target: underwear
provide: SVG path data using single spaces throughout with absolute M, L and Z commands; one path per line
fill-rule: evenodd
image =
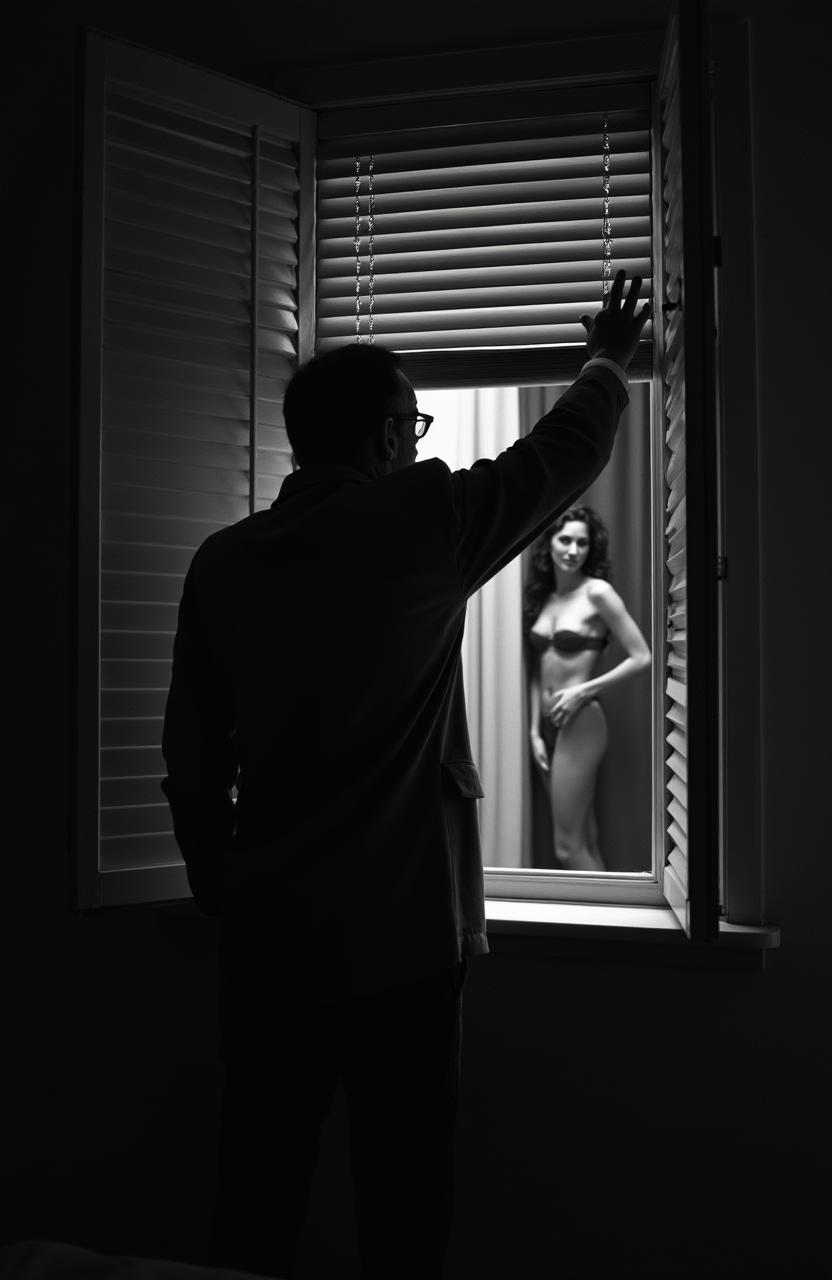
M 550 716 L 541 713 L 540 720 L 540 734 L 547 748 L 548 756 L 548 761 L 551 766 L 558 734 L 560 730 L 560 726 L 554 724 Z M 600 705 L 598 698 L 591 698 L 586 705 L 593 703 Z

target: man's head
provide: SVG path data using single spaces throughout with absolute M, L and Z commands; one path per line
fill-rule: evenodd
M 337 463 L 355 466 L 379 476 L 416 461 L 416 439 L 414 423 L 408 416 L 417 414 L 415 390 L 402 372 L 399 355 L 380 345 L 352 343 L 316 356 L 297 370 L 285 391 L 284 416 L 289 441 L 299 466 L 317 463 Z

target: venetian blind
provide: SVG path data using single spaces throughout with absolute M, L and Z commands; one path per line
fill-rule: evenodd
M 701 71 L 701 33 L 696 14 L 688 7 L 682 24 L 678 10 L 670 20 L 659 84 L 663 226 L 661 371 L 664 391 L 667 614 L 665 701 L 667 753 L 665 759 L 666 846 L 663 873 L 663 892 L 689 935 L 705 939 L 716 928 L 716 779 L 715 772 L 717 656 L 715 642 L 715 417 L 713 375 L 712 225 L 710 212 L 707 108 Z
M 234 84 L 203 73 L 202 91 L 186 104 L 156 91 L 157 79 L 107 77 L 103 95 L 102 220 L 100 242 L 100 755 L 99 872 L 103 874 L 182 864 L 161 784 L 165 768 L 160 746 L 179 602 L 191 555 L 209 534 L 272 502 L 292 464 L 282 417 L 282 394 L 298 357 L 298 140 L 269 128 L 241 94 L 239 117 L 215 112 L 205 106 Z M 284 103 L 271 114 L 285 115 Z
M 587 355 L 580 315 L 601 303 L 603 119 L 609 120 L 613 266 L 644 277 L 643 298 L 650 297 L 652 280 L 651 143 L 648 85 L 635 83 L 592 88 L 512 91 L 373 108 L 324 111 L 319 116 L 317 178 L 317 350 L 355 339 L 355 158 L 361 156 L 361 336 L 368 332 L 368 161 L 374 155 L 375 275 L 374 333 L 378 341 L 405 355 L 406 371 L 418 384 L 449 385 L 469 377 L 478 384 L 551 381 L 574 377 Z M 635 378 L 649 378 L 652 367 L 649 328 L 629 372 Z

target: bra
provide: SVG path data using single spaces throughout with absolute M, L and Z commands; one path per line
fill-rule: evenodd
M 529 640 L 531 644 L 537 651 L 541 652 L 551 647 L 562 653 L 572 653 L 587 649 L 602 649 L 609 643 L 609 637 L 592 636 L 569 630 L 556 630 L 551 637 L 547 637 L 530 629 Z

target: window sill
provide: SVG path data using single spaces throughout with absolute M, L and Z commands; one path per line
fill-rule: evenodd
M 718 937 L 708 943 L 690 943 L 670 908 L 576 903 L 558 903 L 486 898 L 487 932 L 494 954 L 529 954 L 597 957 L 618 956 L 648 963 L 710 967 L 762 968 L 766 951 L 779 947 L 780 933 L 776 925 L 748 926 L 720 922 Z

